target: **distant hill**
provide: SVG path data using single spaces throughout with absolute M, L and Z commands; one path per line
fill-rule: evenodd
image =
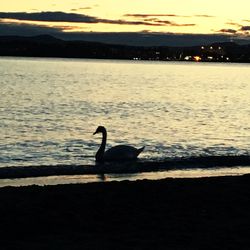
M 47 43 L 54 43 L 63 42 L 63 41 L 54 37 L 50 35 L 40 35 L 38 36 L 27 37 L 25 36 L 0 36 L 0 41 L 12 42 L 29 41 Z
M 76 41 L 67 41 L 59 39 L 49 35 L 41 35 L 37 36 L 28 37 L 20 36 L 0 36 L 0 56 L 14 56 L 37 57 L 52 57 L 75 58 L 119 59 L 150 60 L 196 60 L 205 61 L 240 62 L 250 62 L 250 45 L 239 45 L 235 43 L 215 43 L 205 47 L 201 46 L 189 47 L 176 47 L 162 46 L 154 47 L 132 46 L 107 44 L 98 42 Z

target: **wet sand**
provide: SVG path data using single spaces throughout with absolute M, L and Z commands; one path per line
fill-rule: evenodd
M 47 249 L 59 250 L 90 249 L 236 249 L 250 249 L 250 174 L 245 176 L 190 179 L 168 179 L 157 181 L 116 182 L 51 186 L 9 187 L 0 189 L 0 249 L 6 250 L 11 249 Z

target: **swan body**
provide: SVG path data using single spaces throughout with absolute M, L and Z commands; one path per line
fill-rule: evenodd
M 112 161 L 121 161 L 136 160 L 139 154 L 143 151 L 144 147 L 138 149 L 131 146 L 125 145 L 121 145 L 115 146 L 109 149 L 105 152 L 106 143 L 107 137 L 107 132 L 104 126 L 99 126 L 94 133 L 94 135 L 98 133 L 102 133 L 102 142 L 100 147 L 95 156 L 97 162 Z

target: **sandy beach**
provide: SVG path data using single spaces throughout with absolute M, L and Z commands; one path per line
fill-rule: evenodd
M 10 187 L 0 188 L 0 212 L 1 216 L 0 239 L 0 249 L 89 249 L 250 249 L 250 175 L 235 177 L 225 177 L 190 179 L 168 179 L 156 181 L 141 181 L 131 182 L 127 181 L 119 182 L 49 186 Z

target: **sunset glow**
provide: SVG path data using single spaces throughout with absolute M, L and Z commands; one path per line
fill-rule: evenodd
M 176 35 L 180 34 L 209 35 L 221 35 L 230 39 L 250 39 L 250 20 L 248 11 L 250 7 L 250 3 L 243 0 L 229 2 L 225 0 L 217 1 L 214 0 L 203 2 L 196 0 L 183 1 L 161 0 L 155 1 L 151 0 L 137 1 L 127 0 L 129 1 L 100 0 L 88 1 L 72 1 L 46 0 L 38 2 L 31 0 L 20 1 L 16 0 L 5 1 L 1 0 L 0 25 L 0 33 L 4 35 L 16 35 L 23 34 L 28 35 L 47 34 L 56 35 L 55 33 L 63 35 L 71 33 L 80 34 L 86 34 L 86 32 L 118 32 L 149 33 L 172 34 Z M 39 26 L 41 29 L 39 34 Z
M 127 24 L 107 23 L 100 22 L 98 23 L 78 23 L 77 29 L 84 29 L 90 31 L 139 31 L 147 29 L 151 31 L 166 32 L 201 33 L 213 33 L 221 30 L 223 32 L 236 30 L 240 27 L 249 25 L 249 13 L 250 3 L 243 0 L 230 2 L 225 0 L 219 1 L 207 1 L 202 3 L 198 0 L 182 1 L 161 0 L 155 1 L 150 0 L 142 1 L 121 1 L 107 0 L 85 1 L 68 1 L 64 2 L 57 0 L 52 1 L 46 0 L 38 2 L 30 0 L 20 1 L 14 0 L 2 1 L 1 6 L 1 13 L 6 12 L 25 12 L 29 13 L 40 12 L 55 12 L 75 13 L 95 17 L 99 19 L 127 21 Z M 69 22 L 67 26 L 76 26 Z M 54 23 L 52 25 L 58 26 L 58 24 Z M 19 23 L 24 23 L 20 19 Z M 133 24 L 133 22 L 138 22 L 138 24 Z M 142 22 L 148 23 L 148 25 Z

